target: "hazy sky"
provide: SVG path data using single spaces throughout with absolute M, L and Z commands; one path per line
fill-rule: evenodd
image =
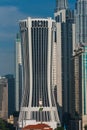
M 15 68 L 14 64 L 15 60 L 14 61 L 15 53 L 15 41 L 16 33 L 17 33 L 19 29 L 19 25 L 18 24 L 20 19 L 23 19 L 29 17 L 27 16 L 36 17 L 53 17 L 53 15 L 55 7 L 56 0 L 0 0 L 0 75 L 2 75 L 10 73 L 14 73 L 14 68 Z M 69 4 L 71 8 L 74 8 L 75 2 L 75 0 L 69 0 Z

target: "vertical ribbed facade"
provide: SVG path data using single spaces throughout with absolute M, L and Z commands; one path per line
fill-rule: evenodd
M 22 121 L 26 120 L 36 121 L 36 123 L 41 122 L 41 121 L 46 123 L 50 125 L 54 128 L 56 127 L 57 123 L 59 123 L 58 115 L 53 91 L 52 80 L 52 61 L 53 43 L 53 32 L 54 34 L 53 27 L 54 22 L 51 18 L 45 19 L 33 19 L 29 18 L 25 20 L 20 22 L 20 27 L 22 46 L 22 51 L 23 69 L 23 78 L 24 94 L 23 96 L 21 109 L 19 119 L 19 126 Z M 40 109 L 41 106 L 43 109 L 42 111 L 38 110 Z M 23 124 L 23 128 L 25 125 L 26 124 Z
M 47 85 L 48 87 L 47 83 L 47 79 L 48 79 L 47 75 L 47 71 L 48 67 L 47 68 L 48 62 L 47 64 L 48 60 L 48 21 L 45 22 L 45 21 L 41 24 L 43 24 L 43 27 L 39 27 L 38 23 L 39 25 L 39 22 L 37 21 L 33 21 L 32 24 L 31 37 L 32 35 L 32 65 L 33 69 L 32 67 L 33 73 L 33 86 L 32 84 L 33 88 L 32 89 L 34 90 L 33 94 L 32 103 L 32 107 L 34 107 L 39 106 L 39 102 L 38 102 L 40 99 L 43 100 L 43 104 L 42 102 L 43 107 L 45 106 L 49 106 L 48 92 Z
M 87 0 L 77 0 L 76 5 L 76 12 L 75 16 L 76 24 L 76 44 L 85 43 L 87 43 Z

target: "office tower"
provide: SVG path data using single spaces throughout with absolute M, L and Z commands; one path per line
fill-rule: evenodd
M 76 22 L 76 44 L 78 44 L 82 43 L 83 44 L 84 42 L 84 45 L 87 41 L 87 20 L 86 22 L 87 14 L 87 0 L 77 0 L 76 3 L 76 11 L 75 16 L 76 20 L 75 18 Z
M 57 127 L 57 123 L 60 123 L 58 116 L 57 109 L 54 96 L 54 89 L 52 83 L 52 55 L 54 39 L 54 31 L 55 21 L 50 18 L 45 19 L 43 18 L 30 18 L 30 17 L 25 20 L 20 21 L 20 29 L 22 46 L 22 50 L 23 68 L 23 79 L 24 93 L 22 101 L 22 104 L 20 112 L 19 121 L 19 127 L 24 127 L 25 125 L 41 123 L 41 122 L 45 123 L 49 125 L 53 128 L 55 128 Z
M 16 83 L 15 86 L 15 101 L 16 111 L 19 111 L 21 103 L 22 93 L 22 65 L 21 52 L 21 43 L 20 36 L 21 35 L 17 34 L 16 39 L 16 45 L 15 49 L 16 53 L 15 52 L 16 56 L 15 60 L 16 62 L 16 74 L 15 78 L 16 76 L 15 83 Z
M 67 0 L 57 0 L 56 4 L 56 9 L 54 15 L 56 22 L 56 26 L 57 32 L 56 30 L 57 40 L 57 89 L 58 95 L 57 93 L 58 97 L 57 95 L 58 108 L 60 115 L 59 113 L 62 122 L 63 122 L 62 117 L 62 116 L 65 117 L 65 113 L 67 113 L 66 115 L 70 113 L 71 113 L 71 88 L 72 76 L 71 72 L 72 70 L 71 65 L 72 65 L 71 61 L 73 49 L 73 45 L 74 37 L 73 35 L 74 25 L 75 27 L 74 22 L 74 15 L 73 11 L 71 11 L 68 7 L 68 5 Z
M 8 83 L 6 78 L 4 77 L 0 77 L 0 118 L 5 119 L 3 120 L 7 120 L 8 116 Z
M 8 84 L 8 117 L 13 114 L 13 113 L 15 110 L 15 79 L 13 75 L 12 74 L 8 74 L 8 75 L 3 76 L 6 77 Z
M 75 105 L 73 107 L 73 113 L 75 113 L 74 116 L 75 117 L 77 113 L 78 117 L 79 118 L 77 119 L 82 121 L 81 127 L 82 125 L 81 129 L 83 130 L 85 125 L 87 125 L 87 83 L 86 85 L 87 81 L 87 0 L 77 0 L 76 3 L 75 17 L 76 29 L 76 45 L 74 58 L 75 60 L 74 59 L 75 69 L 75 83 L 74 90 L 75 94 L 74 99 Z
M 61 10 L 65 10 L 64 9 L 66 10 L 68 8 L 68 4 L 67 0 L 56 0 L 56 12 Z

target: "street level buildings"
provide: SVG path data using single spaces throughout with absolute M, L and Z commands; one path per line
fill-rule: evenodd
M 47 124 L 53 128 L 56 128 L 58 123 L 59 125 L 60 123 L 60 121 L 58 115 L 56 104 L 54 96 L 54 87 L 56 80 L 56 79 L 53 75 L 54 72 L 55 74 L 55 59 L 53 62 L 53 57 L 57 56 L 56 55 L 55 53 L 53 56 L 53 52 L 56 48 L 55 37 L 56 39 L 55 30 L 55 21 L 50 18 L 45 19 L 43 18 L 32 18 L 28 17 L 27 19 L 23 20 L 20 21 L 20 29 L 21 37 L 22 51 L 23 71 L 23 81 L 24 91 L 21 108 L 19 118 L 19 127 L 23 127 L 28 124 L 36 124 L 42 122 L 46 123 Z M 53 81 L 52 77 L 54 77 L 54 79 Z M 54 70 L 53 68 L 54 65 Z

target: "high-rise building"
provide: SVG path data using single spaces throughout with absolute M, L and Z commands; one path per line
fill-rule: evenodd
M 22 50 L 23 68 L 23 81 L 24 91 L 20 113 L 19 120 L 19 127 L 23 127 L 28 124 L 36 124 L 42 122 L 48 124 L 53 128 L 56 128 L 58 123 L 60 123 L 57 111 L 57 109 L 54 96 L 54 90 L 52 81 L 52 74 L 54 70 L 52 69 L 52 65 L 55 61 L 52 60 L 53 54 L 52 55 L 53 49 L 53 47 L 55 51 L 54 43 L 55 41 L 54 34 L 55 36 L 55 28 L 54 30 L 55 22 L 50 18 L 45 19 L 43 18 L 30 18 L 30 17 L 26 19 L 21 21 L 20 22 L 20 29 L 22 46 Z M 55 58 L 55 53 L 54 56 Z
M 0 77 L 0 118 L 1 118 L 5 120 L 9 119 L 8 118 L 8 83 L 6 78 L 4 77 Z
M 76 51 L 74 56 L 75 58 L 74 62 L 75 66 L 75 73 L 74 78 L 75 76 L 74 82 L 75 80 L 75 86 L 73 86 L 74 88 L 73 87 L 74 93 L 74 104 L 76 105 L 73 105 L 73 114 L 75 118 L 76 114 L 78 115 L 78 119 L 82 121 L 81 129 L 83 130 L 85 125 L 87 125 L 87 83 L 86 85 L 87 81 L 87 0 L 77 0 L 76 2 L 75 19 L 76 29 L 75 29 L 76 34 L 75 38 L 76 36 L 76 46 L 75 51 Z
M 21 43 L 20 36 L 21 35 L 17 34 L 16 41 L 16 48 L 15 46 L 16 50 L 15 48 L 16 54 L 15 52 L 16 56 L 16 59 L 15 57 L 16 63 L 16 67 L 15 70 L 16 68 L 15 81 L 15 101 L 16 111 L 19 111 L 21 103 L 22 95 L 22 64 L 21 51 Z
M 74 15 L 73 11 L 72 11 L 68 8 L 68 4 L 67 0 L 57 0 L 56 5 L 56 9 L 54 15 L 56 22 L 56 26 L 57 32 L 56 30 L 57 42 L 57 90 L 58 94 L 57 99 L 59 109 L 58 109 L 60 114 L 59 114 L 62 122 L 62 116 L 64 116 L 64 113 L 68 113 L 67 114 L 71 113 L 71 90 L 72 76 L 71 72 L 72 70 L 71 65 L 72 65 L 71 61 L 73 49 L 73 45 L 74 37 L 73 33 L 74 27 L 75 26 L 74 23 Z
M 56 10 L 55 11 L 57 12 L 61 10 L 63 10 L 66 9 L 64 10 L 68 9 L 68 4 L 67 0 L 56 0 Z
M 76 3 L 75 19 L 76 25 L 76 44 L 82 44 L 87 43 L 87 20 L 86 22 L 87 16 L 87 0 L 77 0 Z
M 8 117 L 14 113 L 15 109 L 15 79 L 13 75 L 12 74 L 8 74 L 8 75 L 3 76 L 6 77 L 8 84 Z

